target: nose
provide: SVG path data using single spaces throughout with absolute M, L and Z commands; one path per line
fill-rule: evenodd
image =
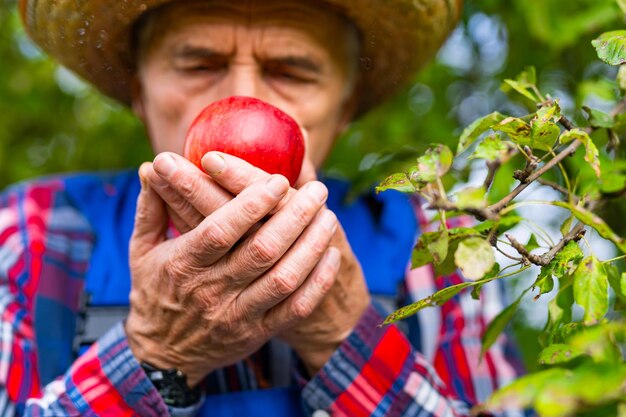
M 248 96 L 258 98 L 262 100 L 266 100 L 267 91 L 264 87 L 262 77 L 262 72 L 255 64 L 249 63 L 240 63 L 234 62 L 229 66 L 228 73 L 224 80 L 224 97 L 233 95 L 242 96 Z

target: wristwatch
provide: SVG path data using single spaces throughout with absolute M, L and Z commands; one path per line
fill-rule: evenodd
M 175 368 L 167 369 L 159 369 L 150 364 L 145 362 L 141 362 L 141 366 L 150 380 L 153 384 L 163 399 L 166 405 L 173 407 L 181 408 L 188 407 L 195 404 L 200 400 L 201 392 L 200 385 L 193 388 L 188 388 L 186 375 L 181 371 Z

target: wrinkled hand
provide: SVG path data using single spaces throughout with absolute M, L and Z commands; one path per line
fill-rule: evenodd
M 203 159 L 204 166 L 210 176 L 202 173 L 180 156 L 173 154 L 162 155 L 156 158 L 150 182 L 167 203 L 177 228 L 182 231 L 192 230 L 204 216 L 210 215 L 219 205 L 224 204 L 236 195 L 242 193 L 256 181 L 267 179 L 270 175 L 240 159 L 229 155 L 212 152 Z M 338 346 L 350 333 L 369 304 L 370 299 L 360 266 L 353 253 L 340 225 L 329 244 L 339 250 L 341 262 L 337 279 L 328 294 L 312 314 L 298 321 L 289 329 L 281 332 L 280 336 L 295 348 L 311 373 L 315 373 L 325 363 Z M 315 179 L 315 171 L 311 164 L 305 162 L 303 173 L 295 187 L 306 187 L 306 184 Z M 298 192 L 292 188 L 273 211 L 280 215 L 284 206 Z M 164 158 L 171 158 L 177 168 L 174 173 L 164 167 Z
M 131 309 L 126 325 L 129 345 L 137 359 L 163 368 L 176 367 L 188 375 L 188 385 L 193 386 L 215 369 L 235 362 L 253 353 L 271 337 L 289 328 L 312 312 L 332 286 L 339 267 L 339 251 L 328 246 L 337 226 L 335 214 L 324 208 L 327 190 L 319 183 L 313 181 L 284 201 L 290 186 L 285 178 L 277 175 L 267 176 L 251 182 L 234 198 L 207 180 L 209 195 L 197 194 L 198 198 L 214 201 L 199 205 L 202 210 L 212 209 L 207 216 L 196 216 L 195 221 L 201 220 L 180 237 L 167 240 L 168 218 L 165 201 L 170 205 L 171 201 L 160 196 L 150 179 L 155 175 L 151 164 L 144 164 L 140 170 L 142 190 L 138 198 L 135 226 L 130 245 L 130 261 L 132 284 L 130 297 Z M 180 216 L 178 220 L 189 219 L 188 212 L 173 204 Z M 282 208 L 266 221 L 262 222 L 280 203 Z M 180 189 L 197 192 L 189 183 Z M 168 178 L 177 178 L 176 172 Z

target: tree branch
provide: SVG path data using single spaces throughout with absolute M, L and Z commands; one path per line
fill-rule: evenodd
M 526 258 L 529 262 L 539 266 L 544 266 L 549 264 L 555 257 L 570 241 L 579 239 L 585 234 L 584 223 L 579 223 L 558 242 L 542 255 L 531 254 L 526 248 L 525 246 L 515 239 L 512 235 L 508 234 L 505 235 L 512 245 L 525 260 Z
M 552 159 L 538 169 L 516 187 L 506 196 L 498 202 L 486 208 L 485 210 L 497 214 L 502 210 L 516 197 L 538 178 L 551 169 L 567 157 L 573 154 L 582 143 L 578 140 L 575 140 Z

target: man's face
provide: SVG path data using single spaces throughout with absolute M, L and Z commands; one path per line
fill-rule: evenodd
M 233 95 L 257 97 L 278 107 L 292 116 L 308 132 L 307 156 L 317 168 L 323 163 L 336 137 L 349 121 L 355 104 L 353 92 L 358 44 L 356 31 L 339 16 L 320 6 L 297 0 L 231 1 L 218 0 L 213 2 L 178 2 L 152 15 L 140 30 L 137 85 L 133 107 L 146 124 L 155 153 L 169 151 L 182 153 L 186 131 L 197 114 L 209 103 Z

